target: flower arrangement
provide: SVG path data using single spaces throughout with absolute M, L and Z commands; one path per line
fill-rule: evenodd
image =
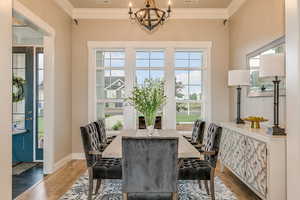
M 133 106 L 136 110 L 142 114 L 145 118 L 147 129 L 153 129 L 155 121 L 156 115 L 159 109 L 166 104 L 167 97 L 164 94 L 164 82 L 159 80 L 147 79 L 146 79 L 143 86 L 138 87 L 134 87 L 134 88 L 132 92 L 132 96 L 128 98 L 128 100 L 129 104 Z

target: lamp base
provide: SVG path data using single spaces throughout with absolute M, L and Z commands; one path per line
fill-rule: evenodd
M 236 124 L 245 124 L 245 123 L 241 118 L 237 118 L 236 120 Z
M 270 135 L 279 136 L 284 136 L 286 135 L 285 130 L 286 129 L 281 128 L 278 126 L 274 126 L 269 128 L 268 127 L 268 132 Z

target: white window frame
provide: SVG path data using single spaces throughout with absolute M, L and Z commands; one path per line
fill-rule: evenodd
M 189 71 L 189 73 L 195 71 L 200 71 L 201 73 L 201 87 L 202 97 L 201 101 L 185 99 L 181 100 L 177 100 L 175 95 L 175 99 L 176 103 L 200 103 L 201 105 L 201 116 L 206 116 L 205 113 L 205 103 L 204 97 L 205 99 L 204 90 L 203 92 L 204 88 L 203 86 L 205 86 L 204 79 L 205 78 L 204 75 L 205 71 L 208 69 L 207 64 L 208 64 L 207 55 L 206 51 L 203 51 L 203 49 L 196 49 L 186 48 L 183 48 L 179 49 L 175 49 L 175 52 L 173 53 L 180 52 L 200 52 L 204 54 L 202 64 L 204 65 L 197 67 L 178 67 L 174 66 L 174 71 Z M 190 76 L 188 76 L 188 84 L 186 85 L 185 83 L 185 86 L 199 86 L 198 84 L 190 84 Z M 180 123 L 183 124 L 192 124 L 192 122 L 187 122 L 185 123 Z M 175 56 L 174 59 L 175 60 L 176 60 Z M 176 78 L 176 73 L 175 76 Z
M 165 65 L 163 69 L 165 77 L 165 92 L 168 97 L 167 103 L 164 108 L 164 115 L 168 117 L 163 117 L 163 129 L 176 129 L 176 110 L 175 87 L 174 76 L 175 78 L 175 65 L 174 65 L 176 49 L 194 49 L 203 50 L 206 66 L 202 71 L 203 83 L 203 108 L 204 118 L 207 122 L 211 122 L 211 88 L 211 53 L 212 41 L 178 41 L 180 42 L 172 41 L 116 41 L 88 41 L 87 43 L 89 56 L 88 71 L 88 121 L 91 122 L 96 120 L 96 105 L 97 101 L 96 92 L 96 51 L 100 49 L 104 50 L 119 49 L 125 49 L 125 68 L 124 66 L 125 74 L 125 93 L 126 95 L 130 94 L 135 84 L 135 79 L 136 65 L 135 61 L 136 57 L 136 50 L 145 49 L 163 49 L 165 53 Z M 125 104 L 124 107 L 124 129 L 136 129 L 136 112 L 133 107 Z

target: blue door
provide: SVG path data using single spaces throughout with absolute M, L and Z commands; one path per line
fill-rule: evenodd
M 34 62 L 33 47 L 13 47 L 13 59 L 12 57 L 13 64 L 12 68 L 13 72 L 13 91 L 14 95 L 12 113 L 13 111 L 13 162 L 31 162 L 34 160 L 33 155 L 33 149 L 34 127 L 33 123 L 34 113 L 34 72 Z

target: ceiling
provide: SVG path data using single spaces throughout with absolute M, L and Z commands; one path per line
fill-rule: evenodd
M 143 0 L 69 0 L 73 7 L 78 8 L 124 8 L 128 7 L 129 2 L 131 1 L 133 5 L 133 7 L 138 7 L 136 8 L 144 7 L 144 5 L 145 1 Z M 172 7 L 177 8 L 227 8 L 231 2 L 233 0 L 171 0 L 172 4 Z M 160 7 L 167 7 L 168 0 L 156 0 L 157 6 Z

